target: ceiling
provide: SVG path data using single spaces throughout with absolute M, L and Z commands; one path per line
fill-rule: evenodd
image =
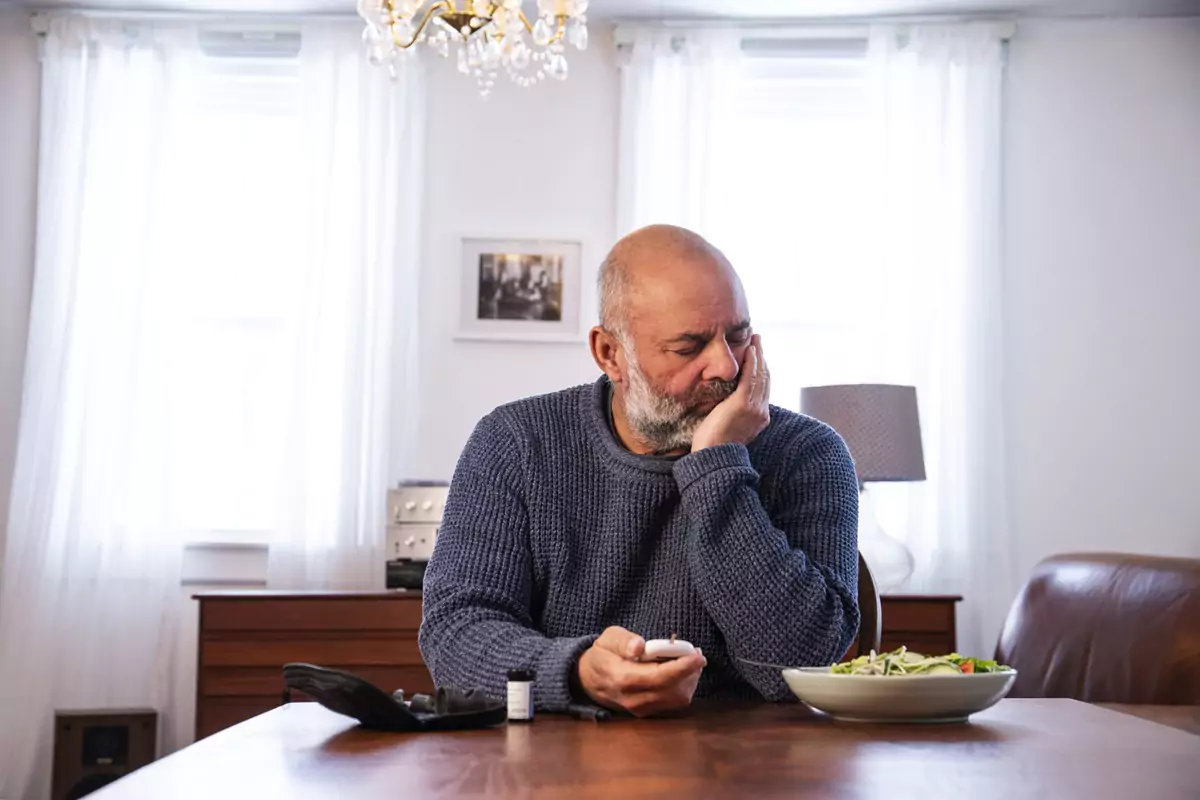
M 1123 16 L 1171 16 L 1200 15 L 1200 0 L 591 0 L 589 17 L 593 19 L 771 19 L 775 20 L 850 17 L 872 15 L 998 13 L 1044 16 L 1116 15 Z M 246 12 L 353 14 L 356 0 L 0 0 L 0 4 L 48 8 L 90 7 L 95 8 Z

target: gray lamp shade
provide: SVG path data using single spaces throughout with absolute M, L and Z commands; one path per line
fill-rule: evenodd
M 859 483 L 891 481 L 920 481 L 926 478 L 915 387 L 883 384 L 853 384 L 802 388 L 801 394 L 801 412 L 828 424 L 842 436 L 854 458 Z

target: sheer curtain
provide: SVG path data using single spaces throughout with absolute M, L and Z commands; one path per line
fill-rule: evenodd
M 394 390 L 404 385 L 414 320 L 396 307 L 392 291 L 416 281 L 415 162 L 422 112 L 410 62 L 395 85 L 361 69 L 358 25 L 306 27 L 299 53 L 265 64 L 247 94 L 230 96 L 225 76 L 247 67 L 245 52 L 214 58 L 197 23 L 115 21 L 65 14 L 37 18 L 44 35 L 35 277 L 15 470 L 0 598 L 0 797 L 40 799 L 48 794 L 53 709 L 150 706 L 160 713 L 160 754 L 191 739 L 181 727 L 178 639 L 186 594 L 180 587 L 183 545 L 209 534 L 214 506 L 261 527 L 264 541 L 278 534 L 271 575 L 282 586 L 334 578 L 305 568 L 305 557 L 315 553 L 339 565 L 339 576 L 365 561 L 373 505 L 376 537 L 382 537 L 388 415 Z M 223 427 L 247 416 L 253 431 L 263 396 L 279 424 L 241 450 L 227 453 L 206 445 L 230 440 Z M 268 156 L 245 162 L 258 137 L 295 160 L 284 170 Z M 228 482 L 246 452 L 252 454 L 261 483 Z M 268 114 L 267 128 L 228 116 L 230 107 Z
M 168 190 L 162 173 L 145 154 L 159 151 L 176 133 L 177 96 L 170 91 L 171 80 L 193 68 L 192 50 L 172 30 L 133 29 L 74 18 L 53 19 L 44 41 L 36 261 L 21 415 L 3 576 L 0 586 L 0 795 L 11 798 L 47 797 L 53 708 L 162 705 L 171 691 L 173 640 L 180 612 L 181 526 L 171 499 L 180 489 L 168 465 L 178 457 L 170 419 L 173 391 L 169 377 L 173 333 L 171 308 L 157 300 L 165 285 L 154 266 L 170 252 L 170 242 L 155 234 Z
M 628 30 L 621 43 L 619 143 L 617 220 L 620 235 L 651 222 L 676 224 L 699 230 L 707 227 L 720 212 L 718 174 L 726 160 L 732 156 L 738 146 L 721 120 L 731 105 L 741 67 L 739 34 L 718 29 L 686 32 L 652 28 L 637 28 Z
M 289 355 L 292 400 L 284 412 L 284 447 L 276 524 L 269 551 L 269 583 L 272 588 L 384 588 L 383 555 L 390 445 L 409 440 L 416 417 L 414 382 L 422 158 L 421 81 L 416 61 L 407 60 L 394 83 L 386 70 L 371 66 L 362 55 L 360 30 L 310 26 L 304 30 L 300 58 L 304 95 L 302 163 L 308 176 L 303 223 L 307 242 L 294 267 L 305 276 L 299 303 L 303 311 Z M 391 431 L 391 420 L 409 430 Z
M 879 235 L 888 243 L 887 269 L 880 272 L 888 301 L 876 321 L 877 370 L 885 379 L 917 386 L 926 452 L 927 481 L 918 484 L 873 487 L 885 526 L 903 536 L 919 565 L 910 582 L 912 590 L 960 593 L 960 650 L 989 657 L 1017 585 L 1013 537 L 1008 518 L 1003 397 L 1001 243 L 1001 133 L 1005 27 L 982 23 L 955 26 L 873 27 L 867 56 L 871 79 L 871 122 L 876 132 L 869 164 L 877 175 L 874 203 Z
M 960 649 L 989 655 L 1014 586 L 1004 484 L 999 271 L 999 146 L 1004 28 L 975 24 L 871 27 L 857 43 L 810 30 L 741 47 L 743 36 L 734 31 L 623 30 L 619 215 L 621 233 L 651 222 L 672 222 L 699 230 L 724 249 L 740 272 L 773 374 L 773 403 L 796 410 L 802 385 L 892 381 L 918 387 L 929 481 L 871 488 L 884 527 L 909 545 L 919 566 L 904 590 L 962 593 Z

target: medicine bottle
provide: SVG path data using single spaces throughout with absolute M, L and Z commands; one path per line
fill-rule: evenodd
M 533 685 L 536 675 L 535 671 L 523 669 L 512 669 L 507 672 L 507 713 L 509 722 L 525 723 L 533 721 L 534 714 Z

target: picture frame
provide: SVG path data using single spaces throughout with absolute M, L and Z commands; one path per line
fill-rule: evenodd
M 460 302 L 458 331 L 455 338 L 459 340 L 575 343 L 584 341 L 582 326 L 583 276 L 582 264 L 583 242 L 575 240 L 529 238 L 463 237 L 461 241 L 459 290 Z

